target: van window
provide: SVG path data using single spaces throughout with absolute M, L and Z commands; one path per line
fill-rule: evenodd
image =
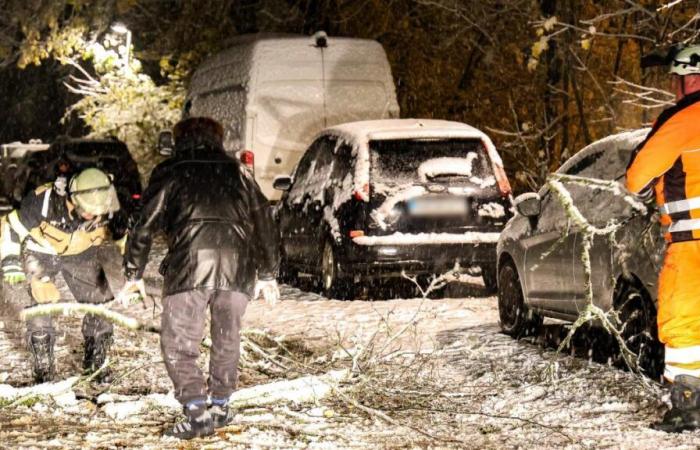
M 229 89 L 203 94 L 190 101 L 188 116 L 206 116 L 214 118 L 224 127 L 224 148 L 231 153 L 242 149 L 243 145 L 242 139 L 244 132 L 244 122 L 245 100 L 246 92 L 242 87 L 236 86 Z
M 371 181 L 394 184 L 433 182 L 464 184 L 490 185 L 494 181 L 492 169 L 485 148 L 480 140 L 451 139 L 404 139 L 400 140 L 379 140 L 370 142 Z

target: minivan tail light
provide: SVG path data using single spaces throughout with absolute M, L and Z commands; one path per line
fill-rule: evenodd
M 248 150 L 243 150 L 240 155 L 240 159 L 243 165 L 247 167 L 249 169 L 254 173 L 254 154 L 252 151 Z
M 502 166 L 495 165 L 494 167 L 495 175 L 501 195 L 505 198 L 513 192 L 506 174 Z

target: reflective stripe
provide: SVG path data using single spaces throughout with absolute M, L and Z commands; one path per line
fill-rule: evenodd
M 49 245 L 44 246 L 37 243 L 32 239 L 28 239 L 26 244 L 26 248 L 33 251 L 46 254 L 54 255 L 58 255 L 57 251 Z
M 0 258 L 4 259 L 9 256 L 20 256 L 21 248 L 20 244 L 12 240 L 12 235 L 11 228 L 9 224 L 6 220 L 2 220 L 2 228 L 0 232 Z
M 45 218 L 49 217 L 48 216 L 49 204 L 50 197 L 52 190 L 53 189 L 47 189 L 44 194 L 43 204 L 42 209 L 42 216 Z
M 693 197 L 693 198 L 670 202 L 664 204 L 659 207 L 659 211 L 663 214 L 673 214 L 681 212 L 689 211 L 693 209 L 700 209 L 700 197 Z
M 679 375 L 689 375 L 700 378 L 700 369 L 688 369 L 682 368 L 666 364 L 664 371 L 664 378 L 670 381 L 674 381 L 675 377 Z
M 0 258 L 3 259 L 9 256 L 19 256 L 21 252 L 21 248 L 20 244 L 13 242 L 9 239 L 3 238 L 2 242 L 0 245 Z
M 665 349 L 665 364 L 687 364 L 700 362 L 700 346 L 696 346 L 677 348 L 666 346 Z
M 18 214 L 16 210 L 7 216 L 8 221 L 12 229 L 19 235 L 20 241 L 23 241 L 29 234 L 29 232 L 25 226 L 20 222 Z
M 680 220 L 671 224 L 668 228 L 668 232 L 672 233 L 679 232 L 690 231 L 700 229 L 700 219 L 688 219 L 684 220 Z
M 6 265 L 2 267 L 3 272 L 7 273 L 11 271 L 22 272 L 23 270 L 24 269 L 20 266 L 18 265 Z

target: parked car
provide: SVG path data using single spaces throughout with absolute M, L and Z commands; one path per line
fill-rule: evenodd
M 646 136 L 648 128 L 614 135 L 591 144 L 564 163 L 555 174 L 606 180 L 612 189 L 603 189 L 563 179 L 562 183 L 571 196 L 573 203 L 593 226 L 603 228 L 613 220 L 622 221 L 622 225 L 613 238 L 601 235 L 594 238 L 590 252 L 591 283 L 594 304 L 605 311 L 616 310 L 625 325 L 622 332 L 628 347 L 640 355 L 640 365 L 650 373 L 658 371 L 664 350 L 656 338 L 656 281 L 662 262 L 664 243 L 660 228 L 651 213 L 641 214 L 640 204 L 623 188 L 626 169 L 633 150 Z M 523 194 L 515 199 L 516 215 L 508 222 L 498 242 L 498 297 L 501 326 L 504 332 L 515 337 L 537 334 L 545 316 L 574 322 L 587 304 L 587 279 L 582 259 L 583 241 L 581 232 L 572 222 L 554 192 L 546 185 L 537 193 Z
M 117 139 L 62 138 L 53 142 L 47 150 L 28 153 L 18 161 L 12 188 L 12 199 L 14 206 L 18 206 L 24 196 L 30 191 L 40 185 L 55 180 L 62 172 L 68 176 L 88 167 L 96 167 L 113 176 L 121 207 L 129 214 L 133 213 L 139 206 L 142 192 L 142 186 L 137 166 L 126 145 Z
M 252 170 L 266 197 L 277 201 L 281 194 L 272 187 L 275 176 L 290 175 L 305 150 L 319 131 L 328 126 L 351 121 L 399 117 L 399 111 L 391 69 L 381 44 L 373 40 L 331 37 L 320 31 L 312 37 L 288 34 L 251 34 L 233 38 L 228 48 L 206 60 L 193 73 L 182 116 L 209 116 L 222 123 L 225 131 L 224 148 L 232 155 L 236 154 Z
M 400 277 L 403 272 L 416 275 L 442 273 L 458 265 L 463 268 L 480 267 L 486 288 L 496 289 L 496 259 L 495 246 L 501 230 L 511 215 L 511 189 L 499 156 L 491 140 L 481 131 L 462 123 L 436 120 L 397 119 L 355 122 L 327 128 L 318 135 L 303 156 L 292 177 L 278 177 L 273 185 L 284 192 L 278 210 L 281 233 L 281 249 L 283 273 L 293 280 L 300 271 L 320 277 L 323 291 L 329 296 L 349 296 L 354 283 L 371 279 Z
M 15 142 L 0 145 L 0 213 L 8 211 L 13 208 L 15 179 L 21 162 L 29 153 L 46 151 L 50 145 L 42 143 L 40 140 L 31 140 L 27 143 Z

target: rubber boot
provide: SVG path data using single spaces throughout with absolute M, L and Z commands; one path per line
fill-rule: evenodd
M 207 409 L 205 400 L 195 400 L 184 405 L 185 421 L 175 424 L 173 428 L 165 432 L 165 436 L 188 440 L 198 437 L 208 436 L 214 434 L 214 425 L 210 413 Z
M 84 352 L 83 369 L 86 374 L 91 374 L 101 368 L 105 362 L 112 342 L 112 333 L 105 333 L 96 337 L 90 336 L 86 336 L 84 342 Z M 111 382 L 111 370 L 105 367 L 94 379 L 99 383 L 107 383 Z
M 213 421 L 214 427 L 216 429 L 224 427 L 230 424 L 233 420 L 233 416 L 232 412 L 229 408 L 228 402 L 228 398 L 222 399 L 212 398 L 212 405 L 208 408 Z
M 700 428 L 700 378 L 695 377 L 688 375 L 680 375 L 675 377 L 673 386 L 671 388 L 671 396 L 672 408 L 664 416 L 662 421 L 652 426 L 656 429 L 661 431 L 678 433 L 688 430 L 694 430 Z
M 39 331 L 30 333 L 28 341 L 29 349 L 33 359 L 33 369 L 34 379 L 36 383 L 42 383 L 52 381 L 55 375 L 54 356 L 54 336 L 50 333 L 43 331 Z

